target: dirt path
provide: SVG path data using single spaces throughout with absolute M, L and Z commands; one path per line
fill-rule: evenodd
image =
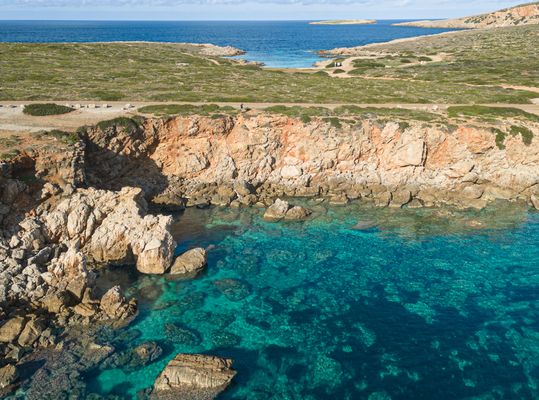
M 137 114 L 137 109 L 143 106 L 159 104 L 189 104 L 193 105 L 216 104 L 220 106 L 232 106 L 240 110 L 240 103 L 233 102 L 134 102 L 128 105 L 124 102 L 114 102 L 108 103 L 105 109 L 104 103 L 86 102 L 77 102 L 82 108 L 67 114 L 52 116 L 36 117 L 23 114 L 23 105 L 33 102 L 0 102 L 0 136 L 8 136 L 13 133 L 28 132 L 37 132 L 43 130 L 59 129 L 72 131 L 83 125 L 92 125 L 104 120 L 111 119 L 121 116 L 128 116 Z M 266 108 L 278 105 L 308 107 L 321 107 L 332 109 L 344 105 L 352 105 L 360 107 L 379 108 L 396 108 L 414 110 L 420 110 L 432 112 L 444 112 L 451 104 L 407 104 L 401 103 L 369 104 L 331 103 L 284 103 L 272 102 L 270 103 L 244 103 L 244 106 L 256 112 L 262 111 Z M 520 109 L 539 116 L 539 103 L 536 104 L 485 104 L 486 106 L 499 107 L 511 107 Z M 63 104 L 75 105 L 75 102 L 59 102 Z

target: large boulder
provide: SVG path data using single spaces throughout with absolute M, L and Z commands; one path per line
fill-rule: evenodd
M 277 221 L 281 220 L 285 217 L 287 212 L 291 208 L 288 202 L 280 199 L 276 199 L 274 203 L 268 208 L 264 214 L 264 219 L 268 221 Z
M 2 325 L 0 327 L 0 342 L 7 343 L 11 343 L 16 340 L 23 329 L 26 321 L 24 317 L 17 316 L 19 317 L 14 317 L 8 320 Z
M 232 360 L 207 355 L 191 354 L 178 354 L 165 368 L 158 377 L 155 382 L 152 394 L 152 398 L 163 399 L 174 398 L 186 400 L 192 399 L 203 400 L 213 399 L 229 385 L 236 373 L 232 368 Z
M 108 319 L 121 320 L 119 321 L 129 320 L 136 315 L 137 311 L 136 301 L 133 299 L 129 301 L 125 298 L 121 290 L 120 286 L 114 286 L 105 293 L 101 299 L 100 304 L 100 308 Z
M 6 388 L 14 383 L 17 379 L 19 375 L 16 366 L 15 366 L 11 364 L 8 364 L 0 368 L 0 389 L 2 389 Z
M 292 220 L 297 221 L 306 219 L 310 214 L 311 216 L 311 211 L 303 207 L 299 206 L 294 206 L 287 211 L 284 219 L 287 220 Z
M 193 276 L 199 273 L 204 268 L 207 263 L 206 251 L 202 248 L 195 248 L 190 250 L 189 250 L 177 257 L 172 266 L 170 272 L 173 275 L 182 275 Z

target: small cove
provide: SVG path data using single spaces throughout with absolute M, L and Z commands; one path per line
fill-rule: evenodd
M 189 209 L 177 218 L 174 231 L 179 253 L 194 246 L 210 247 L 207 271 L 192 281 L 178 281 L 159 276 L 142 276 L 117 267 L 110 272 L 131 296 L 139 298 L 140 315 L 122 334 L 132 338 L 133 346 L 149 340 L 158 342 L 165 350 L 161 359 L 137 370 L 114 368 L 94 371 L 86 378 L 91 392 L 135 398 L 137 392 L 150 386 L 163 367 L 178 352 L 214 354 L 234 359 L 238 374 L 232 386 L 220 399 L 324 399 L 330 396 L 342 399 L 462 398 L 485 395 L 512 398 L 532 398 L 538 395 L 539 343 L 539 245 L 539 213 L 529 213 L 524 206 L 503 203 L 479 212 L 440 209 L 412 210 L 383 210 L 360 204 L 337 207 L 316 207 L 317 214 L 307 222 L 273 223 L 262 221 L 260 209 Z

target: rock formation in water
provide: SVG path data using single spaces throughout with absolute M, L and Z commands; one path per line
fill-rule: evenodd
M 214 398 L 228 386 L 236 373 L 232 368 L 232 360 L 211 356 L 195 354 L 178 354 L 165 368 L 158 377 L 155 382 L 151 398 L 160 399 L 210 400 Z
M 206 251 L 201 248 L 195 248 L 185 252 L 176 258 L 170 269 L 170 275 L 182 275 L 193 276 L 199 273 L 206 266 L 207 262 Z
M 397 26 L 412 26 L 428 28 L 491 28 L 535 24 L 539 24 L 539 3 L 529 3 L 510 8 L 475 16 L 442 20 L 435 20 L 417 21 L 400 23 L 394 24 Z

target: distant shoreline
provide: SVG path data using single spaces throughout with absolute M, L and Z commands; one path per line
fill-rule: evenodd
M 308 23 L 311 25 L 361 25 L 376 24 L 377 22 L 376 20 L 364 19 L 357 19 L 353 20 L 332 20 L 314 21 Z

